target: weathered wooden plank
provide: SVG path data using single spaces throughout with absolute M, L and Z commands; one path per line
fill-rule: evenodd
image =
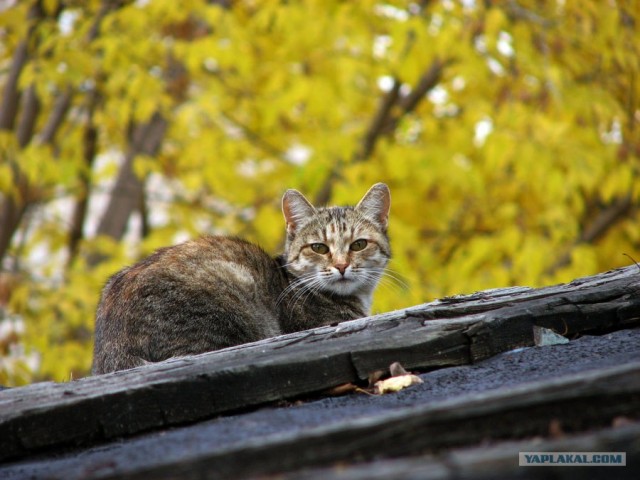
M 580 434 L 558 439 L 543 439 L 499 442 L 497 445 L 455 449 L 445 452 L 347 465 L 342 463 L 332 468 L 305 469 L 278 475 L 278 480 L 372 480 L 403 479 L 438 480 L 505 479 L 576 478 L 576 468 L 585 478 L 595 470 L 578 466 L 573 469 L 563 466 L 539 468 L 518 466 L 518 452 L 626 452 L 626 466 L 607 468 L 606 473 L 596 470 L 600 478 L 610 478 L 636 480 L 640 474 L 640 445 L 637 440 L 640 436 L 640 423 L 635 423 L 624 427 L 608 428 L 592 433 Z
M 76 444 L 86 444 L 157 428 L 191 422 L 225 412 L 323 390 L 339 384 L 365 379 L 371 371 L 382 369 L 397 360 L 412 369 L 427 369 L 473 362 L 516 347 L 533 344 L 533 325 L 539 325 L 572 335 L 586 331 L 627 327 L 640 324 L 640 273 L 635 266 L 575 281 L 570 284 L 537 289 L 521 288 L 482 292 L 470 296 L 450 298 L 404 310 L 289 335 L 211 353 L 171 360 L 131 370 L 59 384 L 46 383 L 0 392 L 0 460 L 17 457 L 43 449 Z
M 0 422 L 0 455 L 5 459 L 63 442 L 73 444 L 88 443 L 94 440 L 124 436 L 159 426 L 186 423 L 210 416 L 212 412 L 225 412 L 251 405 L 298 395 L 300 391 L 317 391 L 355 375 L 347 353 L 329 354 L 321 357 L 295 356 L 296 361 L 292 362 L 287 352 L 276 352 L 262 356 L 253 363 L 244 362 L 236 366 L 223 366 L 211 373 L 195 359 L 178 359 L 163 363 L 162 368 L 142 368 L 102 377 L 95 377 L 68 384 L 48 384 L 24 388 L 33 390 L 22 396 L 31 402 L 11 401 L 3 397 L 3 416 Z M 5 411 L 8 405 L 15 408 L 11 411 Z M 5 394 L 16 394 L 16 389 Z
M 130 480 L 147 478 L 168 479 L 229 479 L 277 473 L 357 459 L 361 461 L 418 455 L 426 451 L 437 452 L 454 447 L 476 445 L 484 441 L 520 438 L 548 434 L 550 420 L 560 419 L 566 432 L 577 432 L 596 427 L 609 426 L 615 417 L 623 415 L 638 415 L 640 402 L 640 361 L 626 366 L 601 369 L 564 378 L 526 384 L 515 388 L 493 391 L 465 398 L 439 402 L 435 404 L 409 408 L 375 417 L 359 418 L 350 422 L 264 439 L 195 458 L 146 467 L 138 470 L 113 472 L 111 477 Z

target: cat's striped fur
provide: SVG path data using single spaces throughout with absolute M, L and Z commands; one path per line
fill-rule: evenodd
M 96 315 L 93 373 L 98 374 L 124 369 L 177 356 L 199 353 L 364 316 L 369 313 L 372 294 L 391 256 L 387 230 L 390 196 L 386 184 L 375 184 L 356 207 L 315 208 L 297 191 L 288 189 L 283 198 L 283 210 L 287 228 L 285 253 L 273 259 L 259 247 L 237 238 L 210 236 L 159 250 L 142 261 L 115 274 L 105 286 Z

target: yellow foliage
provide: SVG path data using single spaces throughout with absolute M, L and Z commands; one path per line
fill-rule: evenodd
M 0 131 L 0 202 L 27 194 L 34 198 L 1 266 L 21 274 L 4 308 L 28 326 L 18 341 L 23 351 L 40 359 L 38 367 L 20 357 L 0 365 L 0 383 L 19 384 L 42 379 L 68 380 L 88 373 L 91 361 L 93 318 L 101 287 L 111 273 L 160 247 L 204 233 L 239 234 L 276 253 L 285 234 L 279 199 L 286 188 L 297 188 L 312 198 L 331 190 L 330 204 L 354 203 L 373 182 L 388 182 L 392 195 L 390 230 L 394 257 L 375 297 L 374 312 L 397 309 L 443 296 L 512 285 L 542 286 L 630 263 L 625 253 L 639 259 L 640 149 L 637 136 L 640 92 L 640 39 L 636 30 L 640 17 L 623 2 L 584 1 L 548 2 L 450 2 L 236 1 L 227 8 L 204 0 L 113 3 L 93 39 L 87 38 L 104 1 L 67 4 L 46 0 L 45 12 L 52 12 L 59 6 L 74 19 L 68 26 L 50 17 L 42 21 L 30 43 L 34 47 L 17 83 L 23 92 L 33 86 L 41 101 L 36 133 L 42 131 L 66 87 L 75 93 L 53 142 L 42 144 L 36 135 L 22 147 L 14 130 Z M 138 151 L 133 172 L 146 184 L 147 236 L 141 240 L 132 221 L 124 240 L 92 235 L 112 184 L 132 143 L 135 130 L 159 111 L 168 124 L 159 152 Z M 28 2 L 17 2 L 0 15 L 2 33 L 0 86 L 4 86 L 15 49 L 28 30 Z M 91 209 L 75 261 L 68 263 L 70 212 L 88 187 Z M 400 85 L 398 100 L 374 130 L 394 82 Z M 96 130 L 96 154 L 89 160 L 84 157 L 89 125 Z M 439 64 L 442 68 L 431 87 L 420 94 L 418 89 Z M 363 155 L 365 139 L 374 136 L 370 153 Z M 626 202 L 617 217 L 605 215 Z

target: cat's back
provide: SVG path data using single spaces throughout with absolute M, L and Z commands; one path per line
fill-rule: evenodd
M 261 280 L 266 276 L 270 277 L 277 273 L 278 264 L 263 249 L 256 245 L 241 239 L 233 237 L 209 236 L 203 237 L 171 247 L 161 249 L 129 270 L 131 275 L 141 272 L 170 277 L 181 280 L 189 284 L 205 286 L 218 279 L 224 280 L 223 284 L 234 288 L 263 283 Z
M 124 269 L 112 277 L 105 288 L 105 293 L 135 301 L 135 298 L 126 298 L 138 295 L 156 295 L 165 288 L 179 287 L 186 293 L 194 293 L 201 289 L 208 295 L 214 295 L 222 290 L 252 294 L 279 283 L 280 277 L 284 278 L 276 261 L 272 258 L 259 246 L 235 237 L 203 236 L 203 237 L 170 247 L 162 248 L 134 265 Z

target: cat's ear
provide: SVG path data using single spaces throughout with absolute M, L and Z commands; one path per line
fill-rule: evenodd
M 316 214 L 316 211 L 312 204 L 298 191 L 293 189 L 289 189 L 285 193 L 282 200 L 282 209 L 285 219 L 288 233 L 294 233 L 301 225 L 305 220 Z
M 360 201 L 355 208 L 359 211 L 366 217 L 374 221 L 384 229 L 386 229 L 388 224 L 388 219 L 390 207 L 390 191 L 386 184 L 382 183 L 377 183 L 371 187 Z

